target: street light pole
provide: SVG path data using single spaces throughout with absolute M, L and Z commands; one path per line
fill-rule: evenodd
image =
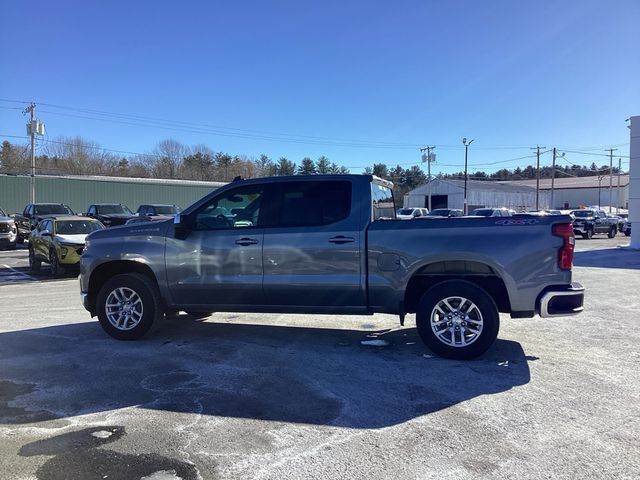
M 600 211 L 601 207 L 600 205 L 601 199 L 601 183 L 605 176 L 606 175 L 599 175 L 598 178 L 599 185 L 598 186 L 598 208 Z
M 464 137 L 462 141 L 465 148 L 464 174 L 464 190 L 463 209 L 464 215 L 468 215 L 467 202 L 467 192 L 468 170 L 468 148 L 470 144 L 475 140 L 473 139 L 469 141 Z

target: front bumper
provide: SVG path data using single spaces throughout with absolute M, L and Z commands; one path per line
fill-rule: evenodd
M 7 245 L 11 244 L 16 243 L 17 238 L 17 234 L 15 233 L 10 232 L 8 233 L 0 233 L 0 245 Z
M 85 245 L 63 245 L 58 248 L 58 257 L 60 264 L 67 265 L 78 265 Z
M 574 224 L 573 226 L 574 234 L 578 234 L 581 235 L 587 232 L 585 231 L 587 230 L 584 224 Z
M 81 292 L 81 298 L 82 304 L 85 309 L 90 311 L 89 301 L 89 297 L 88 293 Z
M 584 292 L 584 288 L 579 282 L 575 282 L 565 287 L 552 287 L 546 290 L 541 294 L 539 302 L 539 313 L 542 318 L 548 318 L 575 315 L 583 312 Z

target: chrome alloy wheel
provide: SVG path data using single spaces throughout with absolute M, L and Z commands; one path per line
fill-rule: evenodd
M 465 347 L 473 343 L 480 337 L 483 327 L 483 318 L 479 308 L 471 301 L 463 297 L 454 296 L 445 298 L 439 301 L 433 309 L 430 316 L 430 324 L 433 332 L 438 340 L 447 345 L 454 347 Z
M 124 331 L 130 330 L 136 327 L 142 319 L 144 310 L 142 301 L 137 292 L 127 287 L 121 287 L 113 290 L 107 297 L 105 304 L 105 312 L 108 320 L 112 326 L 119 330 Z

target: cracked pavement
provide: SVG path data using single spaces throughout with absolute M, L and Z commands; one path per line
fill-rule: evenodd
M 475 361 L 451 361 L 434 357 L 419 341 L 411 315 L 403 328 L 392 315 L 344 316 L 216 313 L 201 321 L 185 315 L 163 321 L 148 338 L 135 343 L 111 340 L 80 306 L 77 279 L 48 280 L 45 276 L 27 278 L 26 251 L 0 252 L 0 263 L 12 269 L 0 289 L 0 477 L 15 479 L 161 479 L 436 478 L 440 479 L 515 478 L 635 478 L 640 468 L 640 406 L 637 401 L 640 382 L 637 374 L 640 308 L 640 252 L 615 247 L 628 238 L 578 240 L 574 279 L 586 285 L 585 312 L 579 316 L 553 319 L 510 319 L 503 315 L 499 340 L 486 355 Z M 385 340 L 378 346 L 363 346 L 362 340 Z

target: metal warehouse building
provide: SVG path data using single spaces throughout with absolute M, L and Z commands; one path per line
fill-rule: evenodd
M 37 176 L 35 180 L 36 190 L 36 202 L 65 203 L 76 212 L 85 212 L 90 203 L 122 203 L 135 211 L 141 203 L 174 204 L 180 208 L 184 208 L 226 183 L 212 182 L 159 179 L 90 176 Z M 30 176 L 0 175 L 0 207 L 8 213 L 22 212 L 25 206 L 30 200 Z
M 469 212 L 476 208 L 485 207 L 505 207 L 517 210 L 528 210 L 535 209 L 536 203 L 536 197 L 535 180 L 533 187 L 523 184 L 517 184 L 506 182 L 467 180 L 467 199 Z M 431 186 L 431 199 L 432 209 L 439 208 L 448 208 L 463 209 L 464 197 L 464 180 L 451 180 L 435 179 L 430 182 Z M 428 207 L 429 184 L 425 184 L 405 194 L 403 206 L 408 207 Z M 546 191 L 540 191 L 539 198 L 539 209 L 549 208 L 550 200 L 550 194 Z
M 610 181 L 609 175 L 599 176 L 560 178 L 555 178 L 552 207 L 558 209 L 569 209 L 576 208 L 582 205 L 594 205 L 609 206 L 627 209 L 629 201 L 629 174 L 617 176 L 613 174 L 611 190 L 609 187 Z M 551 179 L 540 179 L 540 189 L 549 193 L 551 199 Z M 536 180 L 521 180 L 506 182 L 512 185 L 525 185 L 535 188 Z

